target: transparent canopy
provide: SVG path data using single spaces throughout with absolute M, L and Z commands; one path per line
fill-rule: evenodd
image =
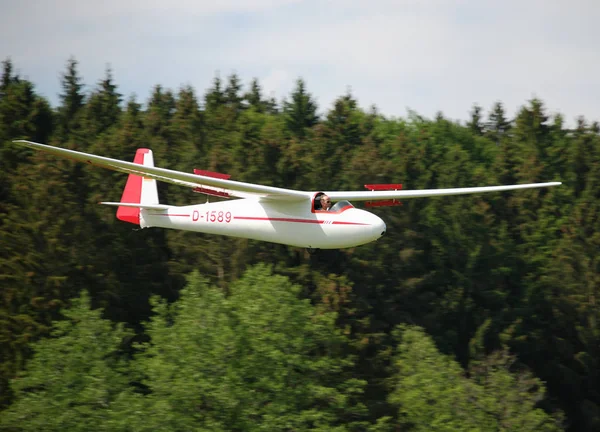
M 345 200 L 341 200 L 337 202 L 328 210 L 331 212 L 336 212 L 342 210 L 343 208 L 350 207 L 354 207 L 349 201 Z

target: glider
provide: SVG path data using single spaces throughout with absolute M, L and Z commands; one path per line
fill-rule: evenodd
M 306 248 L 310 250 L 350 248 L 375 241 L 385 234 L 386 226 L 383 220 L 374 214 L 354 207 L 349 201 L 367 201 L 367 207 L 399 205 L 399 199 L 483 193 L 556 186 L 561 182 L 555 182 L 479 187 L 420 190 L 402 190 L 401 184 L 366 184 L 367 191 L 302 191 L 254 184 L 230 180 L 228 175 L 200 170 L 189 173 L 155 167 L 151 149 L 138 148 L 133 163 L 18 139 L 14 143 L 80 162 L 129 174 L 127 182 L 120 202 L 100 202 L 105 205 L 118 207 L 116 215 L 120 220 L 138 225 L 142 228 L 157 227 L 185 230 L 259 240 Z M 222 198 L 239 198 L 186 206 L 172 206 L 159 203 L 157 187 L 157 180 L 187 187 L 197 192 Z M 321 209 L 319 199 L 325 194 L 336 203 L 328 210 Z

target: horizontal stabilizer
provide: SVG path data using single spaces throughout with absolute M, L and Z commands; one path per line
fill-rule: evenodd
M 100 202 L 99 204 L 111 206 L 124 207 L 129 207 L 142 209 L 157 210 L 166 210 L 175 206 L 156 204 L 146 204 L 134 203 L 112 202 Z

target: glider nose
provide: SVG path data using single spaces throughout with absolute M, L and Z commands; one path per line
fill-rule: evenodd
M 380 218 L 377 216 L 375 216 L 376 219 L 373 225 L 375 229 L 376 233 L 379 233 L 379 237 L 383 236 L 386 232 L 386 225 L 384 221 Z
M 369 212 L 364 212 L 368 214 L 368 222 L 370 235 L 372 240 L 376 240 L 385 234 L 386 230 L 386 224 L 381 218 L 374 214 Z

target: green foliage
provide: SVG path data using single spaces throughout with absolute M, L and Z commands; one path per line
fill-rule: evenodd
M 83 83 L 78 71 L 78 63 L 72 56 L 67 63 L 67 69 L 62 76 L 61 83 L 63 92 L 60 95 L 61 105 L 58 110 L 58 130 L 57 132 L 59 139 L 67 141 L 70 136 L 85 140 L 86 136 L 80 133 L 82 109 L 86 99 L 83 90 Z
M 101 318 L 101 310 L 90 309 L 90 296 L 84 291 L 79 299 L 74 300 L 71 308 L 63 311 L 65 319 L 55 322 L 50 338 L 43 339 L 33 344 L 34 354 L 26 369 L 13 380 L 12 387 L 15 393 L 15 399 L 11 407 L 2 413 L 0 424 L 4 429 L 21 431 L 60 430 L 82 431 L 93 430 L 109 430 L 102 427 L 110 415 L 111 407 L 128 386 L 128 377 L 124 360 L 120 352 L 123 339 L 129 335 L 121 325 L 114 326 L 110 321 Z
M 120 94 L 116 91 L 117 88 L 113 81 L 112 71 L 107 68 L 105 78 L 99 83 L 98 87 L 91 95 L 85 106 L 83 123 L 88 123 L 83 125 L 84 129 L 94 137 L 99 136 L 108 130 L 109 128 L 118 126 L 118 122 L 121 115 L 121 109 L 120 105 L 122 98 Z
M 514 431 L 560 431 L 561 414 L 551 417 L 535 405 L 544 397 L 544 385 L 537 379 L 524 372 L 513 373 L 510 369 L 513 359 L 505 351 L 492 354 L 471 370 L 471 378 L 466 378 L 458 363 L 446 355 L 439 353 L 430 337 L 420 328 L 412 326 L 400 326 L 395 335 L 400 341 L 394 361 L 396 372 L 391 378 L 395 388 L 390 397 L 390 401 L 399 407 L 399 422 L 416 431 L 487 431 L 491 430 Z
M 318 314 L 308 301 L 297 298 L 301 287 L 291 284 L 287 278 L 272 275 L 267 267 L 259 266 L 251 269 L 232 285 L 230 295 L 226 297 L 197 274 L 192 275 L 179 300 L 171 306 L 161 301 L 155 303 L 155 314 L 148 326 L 149 341 L 139 359 L 139 371 L 147 376 L 144 382 L 152 393 L 146 397 L 150 415 L 139 419 L 152 430 L 168 427 L 173 430 L 190 430 L 196 428 L 211 430 L 330 430 L 342 424 L 351 425 L 365 415 L 364 409 L 358 402 L 364 383 L 349 376 L 347 371 L 352 365 L 352 360 L 343 354 L 346 340 L 334 324 L 336 316 L 330 313 Z
M 291 95 L 291 101 L 285 101 L 283 105 L 283 113 L 287 129 L 297 137 L 301 139 L 305 137 L 307 129 L 317 124 L 318 119 L 317 112 L 317 105 L 313 98 L 306 90 L 306 86 L 304 80 L 298 79 L 294 90 Z

